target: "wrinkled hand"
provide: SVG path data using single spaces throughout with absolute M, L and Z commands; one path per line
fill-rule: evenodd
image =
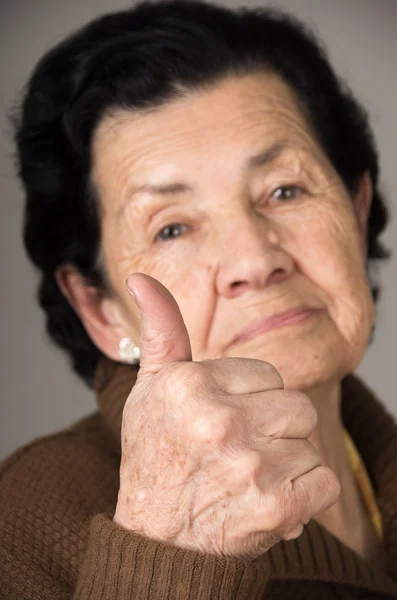
M 316 425 L 317 413 L 309 398 L 298 390 L 284 390 L 281 376 L 271 364 L 258 360 L 242 358 L 227 358 L 193 362 L 188 334 L 175 298 L 156 280 L 144 274 L 135 274 L 128 279 L 141 313 L 141 359 L 138 377 L 124 408 L 122 428 L 122 454 L 119 495 L 114 520 L 121 526 L 156 540 L 207 553 L 253 559 L 280 541 L 299 537 L 309 520 L 335 503 L 340 493 L 340 484 L 333 471 L 321 465 L 318 452 L 308 440 Z

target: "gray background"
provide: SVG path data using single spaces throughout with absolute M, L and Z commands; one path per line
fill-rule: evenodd
M 34 300 L 37 276 L 25 257 L 21 241 L 22 194 L 12 167 L 12 147 L 6 114 L 35 64 L 43 52 L 73 30 L 102 13 L 123 8 L 132 3 L 111 0 L 2 0 L 0 11 L 0 129 L 1 291 L 0 303 L 1 335 L 0 458 L 32 438 L 59 429 L 95 409 L 95 397 L 70 373 L 65 356 L 48 342 L 44 333 L 43 318 Z M 336 69 L 349 83 L 356 95 L 368 108 L 380 151 L 383 186 L 391 203 L 392 221 L 383 239 L 396 255 L 380 272 L 384 293 L 378 309 L 376 338 L 357 371 L 377 393 L 393 413 L 397 415 L 397 397 L 395 384 L 397 324 L 395 312 L 397 307 L 397 226 L 395 216 L 397 189 L 396 169 L 397 45 L 397 0 L 285 0 L 272 5 L 283 6 L 308 22 L 325 41 Z M 260 1 L 233 2 L 229 0 L 226 5 L 258 5 Z

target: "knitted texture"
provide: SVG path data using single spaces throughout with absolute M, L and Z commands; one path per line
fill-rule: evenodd
M 314 520 L 310 521 L 299 538 L 277 544 L 269 551 L 251 562 L 200 553 L 157 542 L 117 526 L 112 520 L 117 501 L 120 458 L 120 429 L 123 406 L 136 377 L 136 367 L 103 361 L 97 375 L 97 390 L 99 411 L 62 432 L 39 439 L 17 451 L 2 463 L 0 473 L 0 598 L 10 600 L 72 600 L 162 600 L 219 599 L 258 600 L 262 598 L 292 600 L 397 598 L 397 427 L 395 421 L 368 387 L 356 376 L 349 376 L 342 382 L 342 410 L 343 422 L 364 461 L 373 485 L 382 520 L 387 561 L 387 573 L 370 564 Z

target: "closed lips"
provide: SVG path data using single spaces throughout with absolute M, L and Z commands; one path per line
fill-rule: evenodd
M 272 316 L 263 318 L 253 323 L 247 328 L 242 331 L 232 340 L 231 344 L 245 340 L 255 336 L 256 335 L 268 331 L 291 321 L 302 320 L 314 313 L 322 311 L 322 309 L 303 306 L 272 315 Z

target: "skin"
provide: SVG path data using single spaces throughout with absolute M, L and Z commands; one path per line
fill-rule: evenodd
M 129 337 L 139 346 L 140 316 L 137 306 L 132 303 L 125 282 L 130 274 L 141 271 L 160 281 L 175 297 L 187 326 L 194 361 L 226 357 L 248 357 L 270 362 L 282 376 L 285 388 L 305 391 L 318 411 L 318 424 L 310 439 L 320 454 L 324 465 L 332 467 L 343 485 L 339 502 L 316 518 L 348 544 L 367 556 L 377 543 L 354 480 L 344 446 L 340 407 L 340 382 L 344 375 L 354 371 L 364 357 L 374 319 L 374 307 L 365 267 L 367 222 L 372 196 L 370 177 L 364 174 L 356 196 L 352 199 L 315 137 L 292 90 L 276 76 L 266 73 L 227 78 L 206 90 L 190 94 L 150 112 L 115 111 L 100 122 L 93 141 L 93 182 L 99 193 L 102 215 L 102 259 L 113 291 L 110 298 L 87 286 L 70 266 L 63 266 L 57 274 L 59 284 L 79 315 L 94 343 L 109 357 L 119 361 L 118 346 L 121 337 Z M 302 305 L 323 308 L 322 312 L 299 324 L 278 328 L 245 341 L 232 342 L 240 331 L 259 318 Z M 246 168 L 248 158 L 284 144 L 284 148 L 266 164 Z M 183 183 L 188 189 L 159 194 L 136 189 L 144 185 L 165 185 Z M 162 241 L 157 235 L 165 226 L 175 223 L 184 224 L 175 237 Z

